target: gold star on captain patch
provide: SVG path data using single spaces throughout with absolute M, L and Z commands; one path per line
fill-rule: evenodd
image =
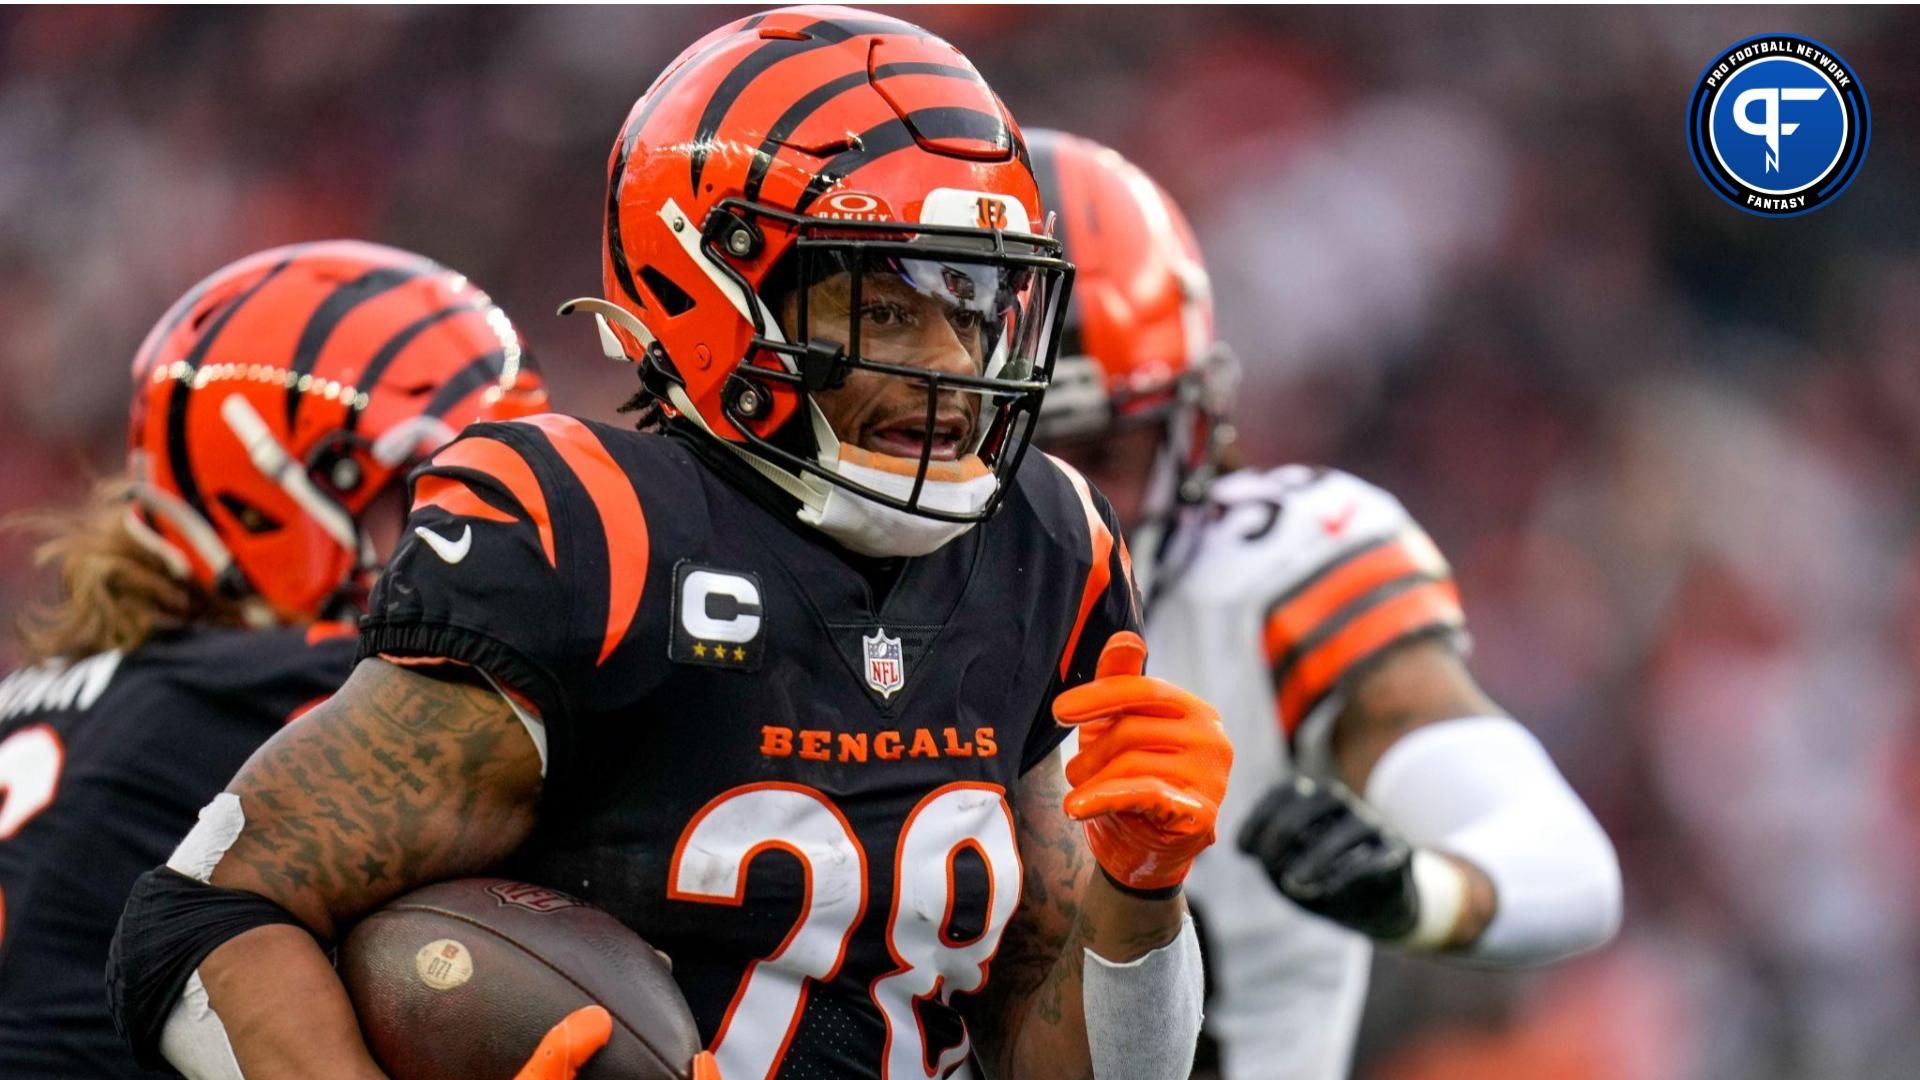
M 696 642 L 693 648 L 694 654 L 698 657 L 704 658 L 706 655 L 706 647 L 704 643 Z
M 743 661 L 746 657 L 745 651 L 742 647 L 736 646 L 733 650 L 733 658 L 737 661 Z

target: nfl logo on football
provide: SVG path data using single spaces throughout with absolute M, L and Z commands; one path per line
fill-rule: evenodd
M 862 637 L 866 662 L 866 679 L 870 687 L 887 700 L 904 685 L 904 667 L 902 645 L 899 638 L 887 636 L 883 628 L 876 628 L 875 634 Z

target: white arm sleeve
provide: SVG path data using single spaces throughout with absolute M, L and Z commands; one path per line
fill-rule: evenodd
M 1197 935 L 1190 915 L 1182 915 L 1182 927 L 1173 941 L 1128 963 L 1115 963 L 1085 949 L 1083 976 L 1083 1002 L 1094 1080 L 1184 1080 L 1190 1074 L 1201 1028 L 1204 978 Z
M 1494 965 L 1517 966 L 1550 962 L 1605 943 L 1619 929 L 1623 890 L 1617 858 L 1608 838 L 1533 735 L 1512 719 L 1487 717 L 1451 720 L 1417 728 L 1395 742 L 1379 760 L 1367 784 L 1366 800 L 1414 844 L 1459 856 L 1482 870 L 1494 884 L 1497 908 L 1492 921 L 1463 955 Z

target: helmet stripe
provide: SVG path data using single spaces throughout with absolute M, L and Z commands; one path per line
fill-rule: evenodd
M 170 473 L 182 499 L 202 518 L 210 521 L 209 512 L 193 473 L 186 428 L 188 406 L 193 387 L 191 378 L 236 313 L 297 258 L 300 252 L 296 251 L 270 269 L 218 313 L 183 360 L 184 374 L 174 379 L 168 400 L 167 431 L 167 448 Z
M 822 20 L 806 27 L 807 39 L 772 38 L 745 58 L 724 76 L 704 108 L 694 136 L 690 170 L 692 187 L 699 188 L 709 147 L 728 111 L 749 86 L 770 68 L 788 58 L 822 48 L 841 44 L 858 35 L 885 34 L 925 38 L 926 32 L 901 21 L 883 18 L 841 22 Z M 865 76 L 863 64 L 857 74 Z
M 471 393 L 498 379 L 504 369 L 505 349 L 496 349 L 474 358 L 444 382 L 435 393 L 423 411 L 423 415 L 440 418 Z
M 889 35 L 923 39 L 934 38 L 933 34 L 914 24 L 884 16 L 877 16 L 872 18 L 840 20 L 823 19 L 806 27 L 804 32 L 838 43 L 856 36 L 869 35 Z
M 686 58 L 677 66 L 664 73 L 649 90 L 640 108 L 629 120 L 621 134 L 617 150 L 609 170 L 606 234 L 609 254 L 615 277 L 622 290 L 636 305 L 646 306 L 638 292 L 621 236 L 619 208 L 619 188 L 635 142 L 655 110 L 681 78 L 699 66 L 697 60 L 723 43 L 718 41 L 700 54 Z
M 803 213 L 820 195 L 859 169 L 880 158 L 915 145 L 915 131 L 928 138 L 971 138 L 992 143 L 1008 142 L 1011 134 L 1001 117 L 973 109 L 949 106 L 924 109 L 907 114 L 905 121 L 889 120 L 859 135 L 859 146 L 836 155 L 825 163 L 795 204 L 795 213 Z
M 839 43 L 823 37 L 804 39 L 772 38 L 744 58 L 721 79 L 703 110 L 693 138 L 690 156 L 690 170 L 692 189 L 698 191 L 710 145 L 725 115 L 750 84 L 775 65 L 786 59 Z
M 476 303 L 463 303 L 442 308 L 423 316 L 394 334 L 370 360 L 356 381 L 354 407 L 350 409 L 343 422 L 343 427 L 349 432 L 356 431 L 364 410 L 358 404 L 358 394 L 369 394 L 378 384 L 385 371 L 405 348 L 425 330 L 453 316 L 467 312 L 483 312 L 482 306 Z
M 424 260 L 416 266 L 375 268 L 337 287 L 315 308 L 302 331 L 289 366 L 290 373 L 295 376 L 310 374 L 317 362 L 319 354 L 342 321 L 358 306 L 399 286 L 438 269 Z M 286 393 L 286 414 L 288 430 L 292 430 L 299 405 L 305 396 L 295 384 L 289 384 Z
M 855 71 L 831 80 L 805 95 L 788 108 L 768 131 L 750 168 L 743 196 L 749 201 L 757 201 L 773 159 L 779 148 L 805 120 L 829 101 L 848 90 L 868 83 L 867 71 Z M 978 74 L 969 68 L 929 62 L 903 62 L 879 66 L 871 74 L 874 82 L 905 75 L 940 75 L 980 82 Z
M 149 347 L 145 354 L 136 359 L 134 375 L 137 382 L 150 374 L 149 369 L 167 341 L 179 326 L 198 305 L 215 279 L 209 278 L 197 284 L 175 304 L 163 318 L 161 328 L 149 336 L 148 343 Z

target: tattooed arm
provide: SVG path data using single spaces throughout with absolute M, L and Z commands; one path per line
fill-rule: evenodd
M 227 789 L 240 797 L 246 826 L 213 871 L 212 885 L 260 893 L 294 914 L 314 936 L 286 926 L 259 927 L 222 945 L 201 965 L 200 974 L 245 1075 L 367 1079 L 382 1076 L 366 1051 L 345 992 L 319 944 L 392 897 L 434 881 L 474 874 L 502 861 L 531 831 L 541 780 L 537 750 L 505 700 L 490 688 L 434 679 L 379 660 L 366 660 L 337 694 L 257 750 Z
M 1180 930 L 1185 900 L 1144 900 L 1119 892 L 1100 871 L 1086 845 L 1083 825 L 1068 818 L 1061 805 L 1068 788 L 1058 750 L 1026 773 L 1013 794 L 1017 841 L 1024 868 L 1022 898 L 993 962 L 987 986 L 969 1010 L 969 1028 L 980 1060 L 993 1077 L 1049 1076 L 1070 1080 L 1093 1077 L 1083 1006 L 1082 973 L 1086 948 L 1110 961 L 1129 962 L 1170 942 Z

